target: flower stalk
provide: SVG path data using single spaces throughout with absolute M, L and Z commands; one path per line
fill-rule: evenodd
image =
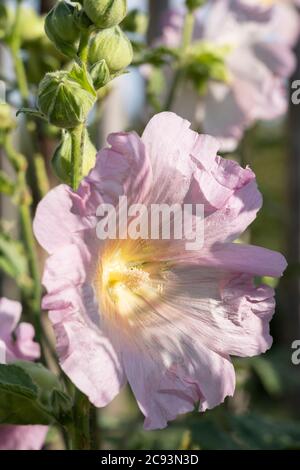
M 186 52 L 190 45 L 193 37 L 193 33 L 194 29 L 195 19 L 194 15 L 192 11 L 187 11 L 185 18 L 183 31 L 182 38 L 182 42 L 180 50 L 180 55 L 179 59 L 169 94 L 168 94 L 164 108 L 167 112 L 171 110 L 178 91 L 180 85 L 184 76 L 184 72 L 183 67 Z

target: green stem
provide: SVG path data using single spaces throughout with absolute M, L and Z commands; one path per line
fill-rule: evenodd
M 41 154 L 35 154 L 34 158 L 35 176 L 36 174 L 38 185 L 37 183 L 37 188 L 39 192 L 39 195 L 41 199 L 49 192 L 50 188 L 47 172 L 45 164 L 45 160 Z
M 182 57 L 190 45 L 192 41 L 194 28 L 195 21 L 195 17 L 193 12 L 192 11 L 188 11 L 186 15 L 183 30 L 182 44 L 181 51 L 181 55 Z
M 82 31 L 81 34 L 80 42 L 78 50 L 78 55 L 80 59 L 83 64 L 86 64 L 88 59 L 89 43 L 90 33 L 89 29 L 86 31 Z
M 36 331 L 36 336 L 38 340 L 40 340 L 42 331 L 40 315 L 41 289 L 40 278 L 38 263 L 38 259 L 36 253 L 36 248 L 34 236 L 32 228 L 32 223 L 30 207 L 31 207 L 31 195 L 26 183 L 26 176 L 27 163 L 25 158 L 21 153 L 16 152 L 12 144 L 11 136 L 7 134 L 2 144 L 8 159 L 16 172 L 19 197 L 19 207 L 23 236 L 28 256 L 30 273 L 33 280 L 34 285 L 32 294 L 33 298 L 33 303 L 32 307 L 33 311 Z
M 18 86 L 23 102 L 24 106 L 29 106 L 29 88 L 26 76 L 25 68 L 20 53 L 21 44 L 20 31 L 21 24 L 22 20 L 21 13 L 21 2 L 22 1 L 18 0 L 16 10 L 15 21 L 11 32 L 10 41 L 9 40 L 16 75 Z
M 90 424 L 91 442 L 91 446 L 92 450 L 100 450 L 101 448 L 101 434 L 98 420 L 99 418 L 99 413 L 98 409 L 91 405 L 90 414 Z
M 13 61 L 17 84 L 22 100 L 22 107 L 30 107 L 30 92 L 24 64 L 21 55 L 21 43 L 20 30 L 22 19 L 22 13 L 21 6 L 22 0 L 18 0 L 15 17 L 15 20 L 8 43 L 10 48 Z M 47 175 L 44 170 L 43 179 L 39 178 L 41 171 L 35 173 L 39 194 L 43 193 L 48 183 L 47 182 Z M 36 127 L 35 123 L 31 119 L 27 119 L 27 127 L 32 143 L 34 142 Z M 36 163 L 34 160 L 34 170 L 41 169 L 41 163 Z M 42 186 L 39 186 L 41 182 Z M 39 165 L 39 168 L 36 166 Z
M 186 15 L 183 29 L 182 42 L 180 50 L 180 56 L 175 73 L 171 87 L 170 86 L 170 91 L 167 97 L 165 105 L 164 110 L 168 111 L 172 109 L 172 106 L 177 94 L 180 85 L 184 76 L 183 65 L 184 65 L 185 57 L 186 52 L 190 45 L 193 37 L 195 18 L 193 12 L 188 11 Z
M 90 423 L 89 419 L 90 411 L 90 404 L 88 399 L 83 393 L 76 389 L 75 401 L 73 411 L 73 421 L 70 425 L 69 431 L 71 436 L 72 442 L 72 450 L 91 450 L 90 435 Z
M 40 322 L 41 308 L 40 304 L 41 302 L 41 292 L 40 277 L 38 265 L 38 261 L 36 253 L 36 248 L 34 236 L 32 228 L 32 224 L 30 208 L 30 204 L 26 200 L 20 204 L 20 214 L 23 234 L 28 256 L 29 264 L 32 277 L 34 282 L 33 295 L 33 309 L 35 317 L 36 335 L 38 340 L 42 339 L 41 338 L 41 320 Z
M 81 180 L 82 168 L 82 157 L 83 143 L 85 128 L 85 122 L 75 128 L 71 131 L 72 147 L 72 169 L 71 182 L 72 188 L 75 192 L 78 188 Z

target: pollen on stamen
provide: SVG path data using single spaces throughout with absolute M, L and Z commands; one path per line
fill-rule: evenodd
M 152 273 L 148 272 L 143 263 L 136 263 L 132 262 L 118 249 L 114 254 L 110 253 L 110 256 L 103 257 L 101 264 L 98 266 L 94 284 L 99 299 L 105 312 L 115 316 L 120 315 L 123 317 L 128 317 L 138 313 L 145 313 L 148 309 L 148 303 L 153 300 L 159 298 L 163 289 L 161 283 L 152 277 Z M 159 265 L 157 267 L 159 272 Z

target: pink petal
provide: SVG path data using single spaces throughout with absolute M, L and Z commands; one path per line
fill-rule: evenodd
M 40 450 L 44 444 L 48 430 L 48 426 L 38 426 L 40 425 L 30 426 L 32 425 L 24 426 L 2 425 L 0 427 L 0 450 Z
M 65 185 L 59 185 L 48 193 L 40 203 L 37 208 L 33 224 L 34 233 L 37 239 L 43 248 L 51 254 L 58 248 L 66 244 L 71 243 L 79 237 L 79 232 L 85 229 L 89 226 L 86 220 L 72 212 L 73 202 L 71 196 L 71 189 Z
M 74 204 L 78 211 L 86 215 L 95 215 L 97 209 L 100 204 L 105 203 L 117 205 L 119 201 L 119 197 L 123 195 L 127 196 L 130 204 L 146 201 L 145 200 L 149 193 L 152 181 L 152 172 L 150 163 L 143 143 L 138 135 L 133 133 L 121 133 L 111 134 L 108 138 L 108 143 L 112 146 L 100 151 L 97 156 L 96 164 L 88 176 L 82 183 L 78 191 L 78 194 L 73 196 Z
M 234 275 L 209 268 L 203 268 L 187 266 L 172 269 L 173 277 L 163 299 L 168 306 L 168 317 L 175 327 L 185 333 L 187 337 L 195 337 L 204 346 L 222 355 L 251 356 L 263 353 L 270 348 L 272 341 L 269 331 L 269 323 L 275 311 L 274 290 L 266 286 L 254 287 L 252 278 L 246 275 Z
M 0 338 L 5 339 L 9 338 L 11 334 L 14 330 L 20 319 L 21 315 L 22 307 L 19 302 L 10 300 L 6 298 L 2 297 L 0 300 Z
M 40 345 L 34 341 L 35 332 L 32 325 L 28 323 L 20 323 L 16 329 L 15 332 L 16 339 L 13 345 L 12 350 L 17 358 L 32 361 L 38 359 L 40 356 Z
M 158 203 L 160 202 L 172 204 L 182 202 L 188 191 L 195 166 L 195 164 L 189 156 L 198 148 L 200 148 L 203 138 L 196 133 L 190 130 L 190 123 L 173 113 L 165 112 L 153 117 L 148 124 L 143 134 L 142 139 L 144 143 L 152 165 L 154 186 L 152 190 L 151 203 Z M 214 150 L 216 145 L 214 141 L 213 145 L 207 146 L 208 154 L 213 153 L 211 146 Z
M 85 324 L 83 320 L 74 316 L 70 316 L 69 318 L 65 318 L 63 322 L 55 324 L 54 328 L 57 340 L 57 348 L 60 359 L 60 364 L 63 370 L 66 374 L 79 389 L 88 396 L 89 400 L 97 407 L 101 407 L 105 406 L 112 401 L 126 382 L 126 378 L 124 374 L 120 353 L 115 348 L 108 337 L 98 329 L 92 327 Z
M 144 425 L 147 430 L 165 428 L 169 420 L 174 420 L 178 414 L 185 413 L 193 410 L 196 402 L 200 400 L 200 411 L 211 408 L 224 401 L 225 397 L 234 393 L 235 381 L 233 366 L 228 360 L 194 343 L 182 344 L 183 351 L 180 363 L 174 363 L 169 367 L 164 366 L 162 361 L 158 361 L 156 354 L 144 352 L 139 350 L 127 350 L 124 354 L 124 363 L 127 377 L 140 408 L 146 418 Z

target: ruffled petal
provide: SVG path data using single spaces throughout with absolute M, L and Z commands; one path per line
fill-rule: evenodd
M 143 134 L 142 139 L 144 143 L 151 162 L 153 173 L 153 185 L 151 197 L 151 203 L 164 203 L 169 204 L 182 203 L 188 191 L 195 166 L 195 164 L 189 156 L 194 153 L 195 148 L 200 148 L 203 138 L 190 129 L 190 123 L 173 113 L 165 112 L 153 117 L 148 124 Z M 215 142 L 212 149 L 207 146 L 206 150 L 208 153 L 207 158 L 209 158 L 209 154 L 214 152 L 215 148 Z
M 172 363 L 169 367 L 163 365 L 162 361 L 157 362 L 157 357 L 155 353 L 149 353 L 137 350 L 127 350 L 123 353 L 125 370 L 128 380 L 142 412 L 145 416 L 144 428 L 148 430 L 165 428 L 168 422 L 175 419 L 179 415 L 193 410 L 196 402 L 200 401 L 200 410 L 204 411 L 208 408 L 212 408 L 222 402 L 226 397 L 233 394 L 235 386 L 235 377 L 233 367 L 229 360 L 194 343 L 182 344 L 182 352 L 181 361 Z

